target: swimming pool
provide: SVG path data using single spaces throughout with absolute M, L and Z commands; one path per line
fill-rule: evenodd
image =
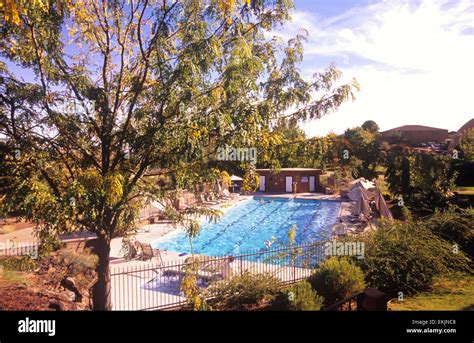
M 257 197 L 244 201 L 227 211 L 223 217 L 216 223 L 205 222 L 200 233 L 193 242 L 195 253 L 213 256 L 230 255 L 235 255 L 245 252 L 264 249 L 267 241 L 275 238 L 281 242 L 287 242 L 287 234 L 293 224 L 297 227 L 295 240 L 297 244 L 330 239 L 332 227 L 338 217 L 340 206 L 340 202 L 328 200 L 315 200 L 272 198 L 263 198 L 263 203 Z M 152 244 L 155 248 L 183 253 L 190 253 L 189 241 L 183 231 L 156 241 Z

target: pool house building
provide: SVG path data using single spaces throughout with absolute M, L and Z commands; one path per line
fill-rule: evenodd
M 278 172 L 270 169 L 257 169 L 260 178 L 259 191 L 261 192 L 276 193 L 297 193 L 320 192 L 322 191 L 320 181 L 321 170 L 312 168 L 281 168 Z

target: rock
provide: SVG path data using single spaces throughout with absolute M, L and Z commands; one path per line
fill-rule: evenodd
M 76 294 L 73 291 L 67 290 L 60 294 L 60 298 L 64 301 L 69 302 L 75 302 L 77 297 L 76 298 Z
M 60 285 L 66 289 L 72 290 L 77 288 L 75 280 L 71 277 L 67 277 L 63 279 L 62 278 Z
M 77 288 L 75 280 L 71 277 L 67 277 L 63 279 L 62 278 L 60 285 L 65 289 L 73 292 L 74 294 L 74 302 L 81 302 L 82 300 L 82 295 L 78 288 Z
M 48 308 L 58 311 L 64 311 L 64 307 L 61 303 L 56 301 L 51 301 L 48 307 Z

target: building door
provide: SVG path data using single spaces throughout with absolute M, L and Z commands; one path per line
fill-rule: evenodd
M 286 176 L 285 178 L 286 184 L 285 182 L 286 188 L 286 192 L 292 193 L 290 192 L 292 192 L 292 188 L 293 180 L 292 176 Z
M 315 192 L 315 176 L 309 176 L 309 192 Z
M 260 179 L 259 187 L 259 191 L 264 192 L 265 192 L 265 176 L 260 175 L 259 177 Z

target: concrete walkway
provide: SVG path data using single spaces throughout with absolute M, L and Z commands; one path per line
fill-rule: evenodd
M 23 229 L 14 231 L 6 234 L 0 235 L 0 243 L 3 243 L 12 242 L 16 244 L 29 243 L 37 243 L 38 241 L 37 237 L 34 236 L 34 230 L 33 232 L 34 227 L 31 227 Z

